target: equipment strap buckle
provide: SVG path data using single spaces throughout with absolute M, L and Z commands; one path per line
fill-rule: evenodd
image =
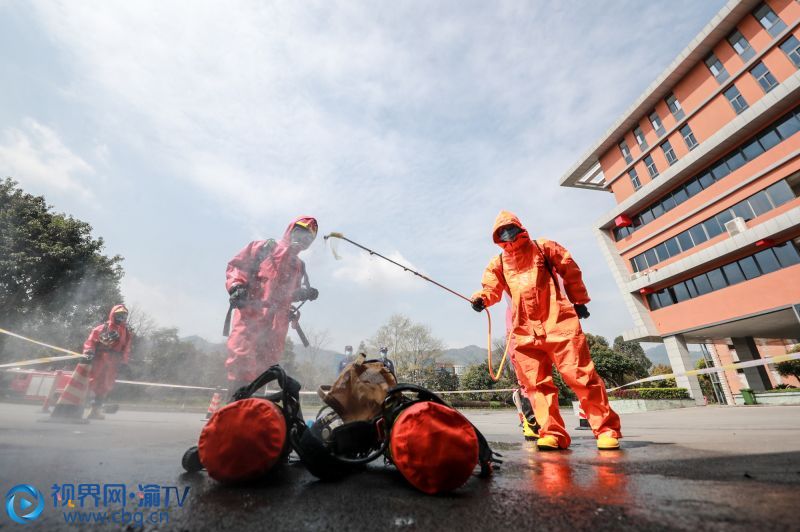
M 378 441 L 385 441 L 387 437 L 386 425 L 386 421 L 385 417 L 381 416 L 375 421 L 375 425 Z

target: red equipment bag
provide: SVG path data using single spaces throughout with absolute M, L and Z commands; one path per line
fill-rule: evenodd
M 299 404 L 300 383 L 285 374 L 281 367 L 275 364 L 249 385 L 237 391 L 229 404 L 217 411 L 209 420 L 201 432 L 198 445 L 189 449 L 184 456 L 183 465 L 186 470 L 192 472 L 205 468 L 210 476 L 219 482 L 230 483 L 250 481 L 261 477 L 270 471 L 275 465 L 284 461 L 291 450 L 291 442 L 295 435 L 304 431 L 305 426 Z M 277 380 L 281 390 L 268 396 L 252 397 L 256 391 L 273 380 Z
M 501 463 L 496 457 L 500 455 L 492 451 L 484 437 L 464 416 L 432 392 L 414 385 L 402 384 L 390 390 L 385 405 L 386 422 L 389 429 L 389 457 L 399 471 L 414 487 L 427 494 L 433 494 L 451 491 L 460 487 L 469 479 L 476 465 L 481 465 L 481 476 L 490 476 L 494 463 Z M 399 393 L 405 391 L 417 393 L 418 399 L 412 400 Z
M 286 442 L 287 426 L 283 413 L 275 403 L 262 398 L 250 398 L 237 401 L 227 405 L 215 413 L 204 427 L 199 438 L 198 448 L 200 461 L 211 477 L 220 482 L 235 482 L 251 480 L 264 475 L 281 459 Z

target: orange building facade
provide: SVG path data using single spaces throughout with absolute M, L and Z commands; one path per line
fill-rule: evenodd
M 691 370 L 687 343 L 706 344 L 712 362 L 745 361 L 785 352 L 800 336 L 800 3 L 793 0 L 731 0 L 645 92 L 561 180 L 561 185 L 614 193 L 617 206 L 596 222 L 596 235 L 636 326 L 623 334 L 629 340 L 664 342 L 674 371 Z M 779 377 L 771 366 L 725 373 L 726 397 L 746 386 L 757 391 L 795 381 Z M 703 398 L 696 378 L 677 379 L 699 403 Z

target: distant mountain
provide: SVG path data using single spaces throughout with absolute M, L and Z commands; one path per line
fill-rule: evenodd
M 656 345 L 645 350 L 645 354 L 650 361 L 655 365 L 660 364 L 670 366 L 670 364 L 665 345 L 663 344 L 656 344 Z M 703 358 L 702 352 L 699 350 L 694 350 L 690 349 L 690 357 L 693 365 L 699 359 Z
M 452 348 L 444 350 L 441 355 L 437 357 L 437 361 L 448 361 L 458 365 L 467 365 L 478 364 L 485 361 L 487 357 L 487 349 L 474 345 L 470 345 L 460 348 Z

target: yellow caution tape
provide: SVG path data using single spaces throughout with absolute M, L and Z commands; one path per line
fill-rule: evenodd
M 85 355 L 66 349 L 35 340 L 12 332 L 4 329 L 0 328 L 0 333 L 8 335 L 38 345 L 61 352 L 67 353 L 67 356 L 48 357 L 10 363 L 0 365 L 0 369 L 4 368 L 17 367 L 41 364 L 58 361 L 69 360 L 79 358 L 85 358 Z
M 725 371 L 776 364 L 782 362 L 790 360 L 800 359 L 800 352 L 798 352 L 766 358 L 730 364 L 726 364 L 721 366 L 692 370 L 684 372 L 650 376 L 646 378 L 637 380 L 614 388 L 607 389 L 608 393 L 619 389 L 637 384 L 684 376 L 695 376 L 714 373 L 720 373 Z

